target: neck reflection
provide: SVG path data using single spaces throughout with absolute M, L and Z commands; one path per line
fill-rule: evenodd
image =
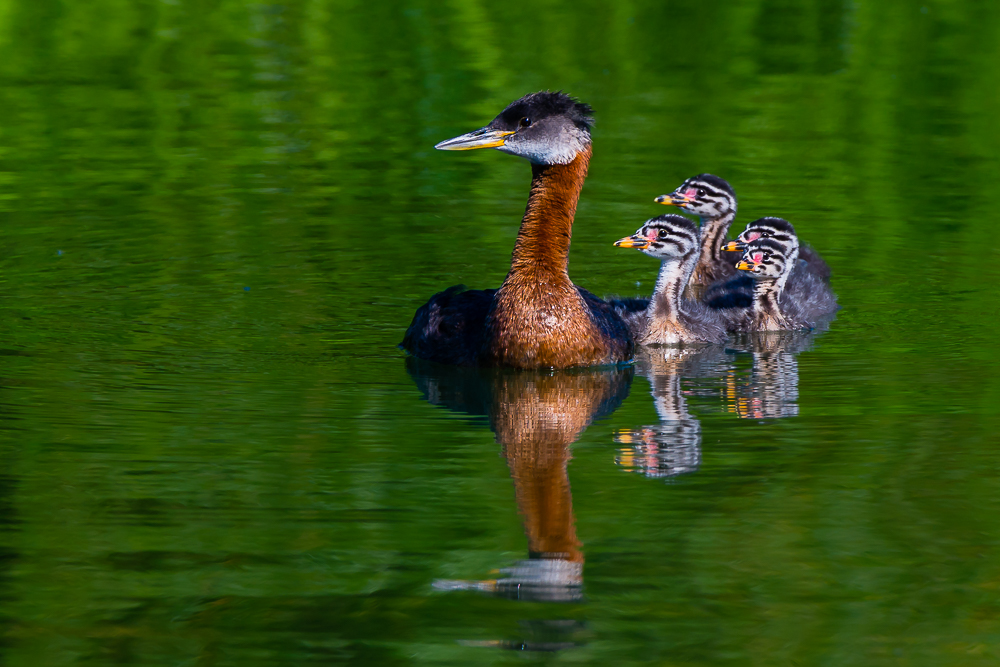
M 772 419 L 792 417 L 799 415 L 799 384 L 798 355 L 811 347 L 818 332 L 790 331 L 762 332 L 742 336 L 736 339 L 736 347 L 740 353 L 749 354 L 752 360 L 752 369 L 748 378 L 742 380 L 732 373 L 727 379 L 727 394 L 730 398 L 729 411 L 744 419 Z
M 694 347 L 645 347 L 636 357 L 637 370 L 647 378 L 659 420 L 659 424 L 620 430 L 614 440 L 625 447 L 619 449 L 615 460 L 617 464 L 627 470 L 643 474 L 648 477 L 669 478 L 696 471 L 701 463 L 702 430 L 699 420 L 690 413 L 681 380 L 698 377 L 722 377 L 732 365 L 731 358 L 721 345 Z
M 568 469 L 570 447 L 595 418 L 611 414 L 627 397 L 633 374 L 632 367 L 558 371 L 515 371 L 500 369 L 470 369 L 440 366 L 411 358 L 407 360 L 409 373 L 429 401 L 458 412 L 487 415 L 493 433 L 507 460 L 528 544 L 528 558 L 500 571 L 498 579 L 482 581 L 435 581 L 436 590 L 474 590 L 521 600 L 568 602 L 582 599 L 584 553 L 576 531 Z
M 807 332 L 799 331 L 762 332 L 742 335 L 732 340 L 730 346 L 672 347 L 644 347 L 636 356 L 637 371 L 648 379 L 659 423 L 619 430 L 614 441 L 620 445 L 614 462 L 624 469 L 650 477 L 668 479 L 694 472 L 700 467 L 702 459 L 702 424 L 689 408 L 688 398 L 701 398 L 696 407 L 705 410 L 722 410 L 746 419 L 771 419 L 793 417 L 799 414 L 799 377 L 797 356 L 809 348 L 824 328 Z M 722 404 L 715 398 L 722 383 Z M 745 361 L 749 356 L 751 364 L 748 370 Z

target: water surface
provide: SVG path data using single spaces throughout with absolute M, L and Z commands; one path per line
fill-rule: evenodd
M 1000 416 L 1000 269 L 994 253 L 1000 192 L 1000 7 L 971 0 L 910 2 L 551 3 L 153 2 L 0 2 L 0 661 L 13 665 L 504 664 L 508 663 L 659 664 L 989 665 L 1000 659 Z M 656 262 L 610 244 L 664 210 L 651 200 L 700 171 L 727 177 L 740 197 L 739 221 L 780 214 L 830 263 L 842 309 L 827 331 L 774 344 L 734 340 L 722 348 L 644 358 L 628 369 L 529 374 L 457 373 L 416 364 L 395 347 L 417 306 L 448 285 L 497 286 L 505 276 L 531 173 L 524 161 L 492 151 L 450 154 L 433 151 L 436 142 L 483 125 L 515 97 L 543 88 L 568 90 L 595 108 L 594 157 L 578 210 L 570 267 L 572 279 L 597 294 L 644 294 L 654 285 Z

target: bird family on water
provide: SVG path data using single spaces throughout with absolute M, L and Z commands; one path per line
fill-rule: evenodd
M 603 300 L 570 282 L 567 269 L 571 231 L 577 204 L 592 152 L 590 107 L 560 92 L 537 92 L 510 103 L 488 126 L 437 144 L 442 151 L 492 148 L 529 159 L 533 177 L 526 210 L 514 246 L 510 270 L 499 289 L 468 290 L 459 284 L 439 293 L 418 309 L 400 347 L 416 356 L 441 363 L 526 368 L 564 368 L 629 362 L 637 345 L 681 345 L 725 342 L 728 332 L 759 332 L 806 329 L 838 308 L 829 284 L 830 269 L 813 249 L 800 243 L 790 222 L 771 216 L 752 221 L 733 242 L 725 238 L 736 216 L 737 200 L 728 182 L 709 173 L 696 176 L 655 200 L 699 217 L 700 225 L 681 215 L 671 214 L 651 218 L 633 234 L 615 242 L 614 246 L 636 249 L 662 262 L 652 297 Z

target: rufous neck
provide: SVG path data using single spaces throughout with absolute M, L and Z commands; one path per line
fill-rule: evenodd
M 702 256 L 716 260 L 720 260 L 722 256 L 722 249 L 729 229 L 736 216 L 737 211 L 733 210 L 719 218 L 701 218 L 701 232 L 700 230 Z
M 589 145 L 568 164 L 546 165 L 532 164 L 533 177 L 527 205 L 513 252 L 511 271 L 540 270 L 566 274 L 573 221 L 579 197 L 587 172 L 592 151 Z
M 679 313 L 682 294 L 689 281 L 698 260 L 699 255 L 695 250 L 680 258 L 672 258 L 663 261 L 657 280 L 655 291 L 650 301 L 648 313 L 651 319 L 675 319 Z

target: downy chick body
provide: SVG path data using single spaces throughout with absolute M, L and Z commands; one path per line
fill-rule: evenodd
M 697 263 L 700 253 L 700 238 L 698 229 L 694 222 L 680 215 L 670 214 L 650 219 L 634 234 L 615 242 L 617 247 L 635 248 L 650 256 L 661 260 L 661 266 L 654 292 L 643 310 L 636 308 L 642 301 L 632 300 L 611 303 L 627 322 L 637 342 L 643 345 L 668 345 L 723 342 L 726 338 L 724 323 L 717 313 L 700 302 L 682 296 Z

